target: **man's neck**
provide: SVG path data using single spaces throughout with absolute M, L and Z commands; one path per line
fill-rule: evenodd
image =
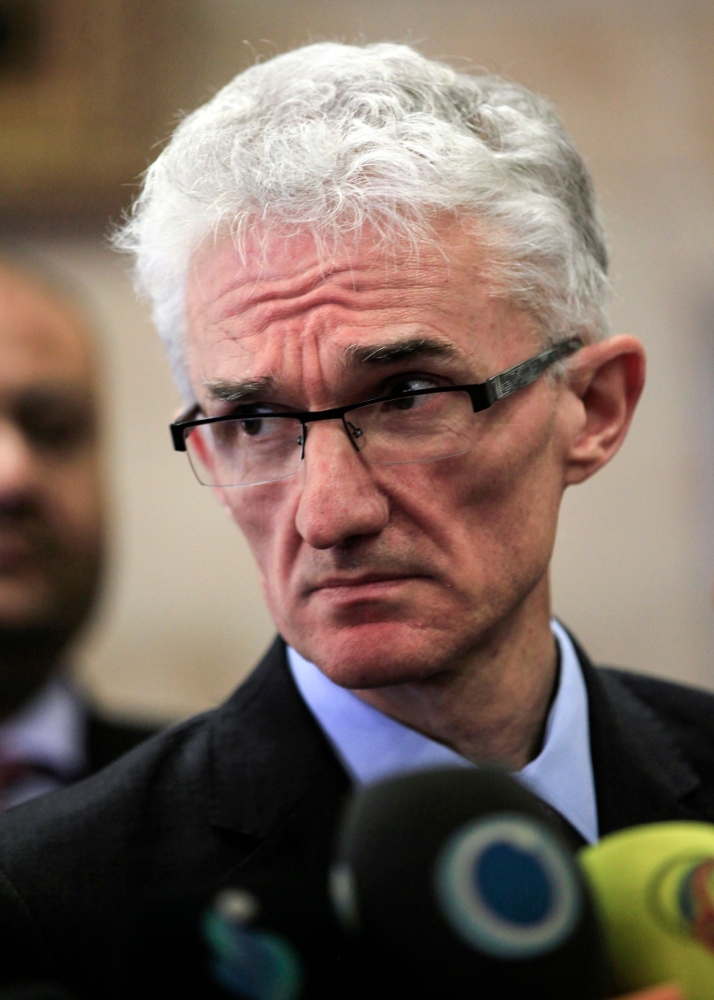
M 538 752 L 557 677 L 557 645 L 550 627 L 549 583 L 546 577 L 511 618 L 455 667 L 425 680 L 382 688 L 355 690 L 355 694 L 383 713 L 437 741 L 443 743 L 474 763 L 496 762 L 513 771 L 522 769 Z

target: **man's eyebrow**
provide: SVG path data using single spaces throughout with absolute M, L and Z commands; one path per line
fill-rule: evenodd
M 438 338 L 416 337 L 382 344 L 362 345 L 350 345 L 345 351 L 345 358 L 350 364 L 374 366 L 381 366 L 401 361 L 432 357 L 451 359 L 463 357 L 461 353 L 451 342 Z M 268 376 L 238 381 L 210 380 L 203 383 L 211 399 L 231 403 L 249 403 L 274 394 L 276 390 L 275 380 Z
M 210 380 L 203 383 L 211 399 L 232 403 L 248 403 L 275 392 L 275 380 L 269 376 L 238 381 Z
M 417 337 L 382 344 L 364 345 L 352 344 L 345 350 L 345 359 L 349 364 L 380 366 L 406 360 L 414 360 L 424 357 L 452 359 L 462 357 L 461 352 L 450 342 L 439 338 Z

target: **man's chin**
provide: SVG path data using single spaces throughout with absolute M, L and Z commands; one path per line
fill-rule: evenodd
M 449 657 L 444 645 L 444 635 L 438 629 L 417 624 L 385 622 L 367 624 L 346 629 L 338 629 L 296 640 L 293 644 L 300 654 L 315 663 L 329 679 L 343 687 L 354 689 L 382 687 L 422 680 L 440 671 Z

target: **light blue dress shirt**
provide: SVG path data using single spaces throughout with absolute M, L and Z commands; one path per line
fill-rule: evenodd
M 51 678 L 19 711 L 0 725 L 0 766 L 16 763 L 42 768 L 40 773 L 31 773 L 11 785 L 0 797 L 0 809 L 9 808 L 49 791 L 62 787 L 85 771 L 87 764 L 85 744 L 86 717 L 81 698 L 70 683 L 62 678 Z
M 390 776 L 442 766 L 473 766 L 468 760 L 449 748 L 407 727 L 367 704 L 350 691 L 332 682 L 313 664 L 289 646 L 287 651 L 290 670 L 301 695 L 348 773 L 357 785 L 367 784 Z M 553 619 L 550 625 L 560 646 L 560 671 L 558 689 L 547 719 L 542 749 L 539 754 L 514 776 L 564 816 L 589 844 L 598 840 L 598 820 L 590 746 L 587 692 L 578 659 L 571 639 L 559 623 Z

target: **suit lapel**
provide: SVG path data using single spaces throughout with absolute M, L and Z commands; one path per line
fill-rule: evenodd
M 321 802 L 334 814 L 350 787 L 349 781 L 322 732 L 300 696 L 289 672 L 283 640 L 278 636 L 254 672 L 216 713 L 212 727 L 210 759 L 210 821 L 214 826 L 263 839 L 285 824 L 296 811 L 302 815 L 309 802 L 308 814 L 319 815 Z
M 700 780 L 683 758 L 667 727 L 663 725 L 658 716 L 619 680 L 615 671 L 594 668 L 585 653 L 576 643 L 588 694 L 590 739 L 598 812 L 600 835 L 604 835 L 622 828 L 659 821 L 690 818 L 691 812 L 681 801 L 699 786 Z

